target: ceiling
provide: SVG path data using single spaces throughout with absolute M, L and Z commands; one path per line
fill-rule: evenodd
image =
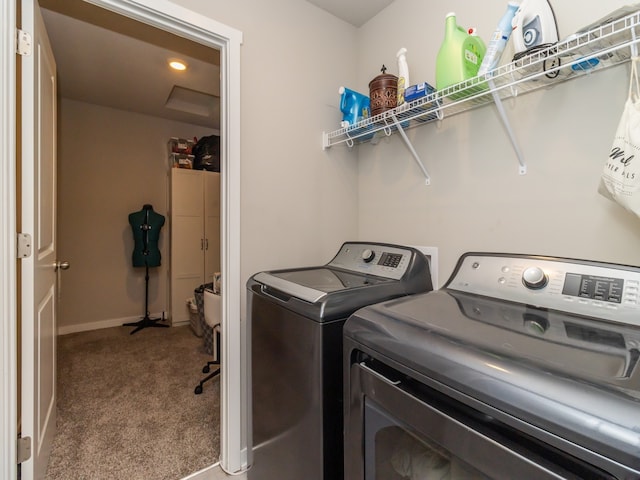
M 62 97 L 100 105 L 218 129 L 220 113 L 219 94 L 220 88 L 219 51 L 118 15 L 80 0 L 40 0 L 44 20 L 57 64 L 59 93 Z M 172 71 L 168 66 L 168 61 L 175 58 L 183 59 L 189 67 L 183 72 Z
M 218 130 L 220 126 L 220 107 L 219 96 L 220 86 L 219 51 L 118 15 L 80 0 L 40 0 L 43 16 L 57 64 L 59 93 L 62 97 L 85 102 L 203 126 Z M 357 27 L 362 25 L 395 0 L 300 0 L 307 1 Z M 189 65 L 185 73 L 168 69 L 168 61 L 175 58 L 183 60 Z
M 393 2 L 395 0 L 306 0 L 309 2 L 345 21 L 357 27 L 360 27 Z

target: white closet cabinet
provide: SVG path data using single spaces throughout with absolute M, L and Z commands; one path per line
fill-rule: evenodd
M 172 168 L 170 175 L 170 220 L 171 236 L 170 259 L 170 308 L 172 325 L 180 325 L 189 322 L 189 310 L 185 301 L 194 296 L 194 289 L 202 284 L 212 282 L 214 273 L 220 271 L 220 173 L 207 171 Z

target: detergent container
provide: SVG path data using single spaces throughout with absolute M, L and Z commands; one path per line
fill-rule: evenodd
M 369 97 L 365 95 L 352 90 L 345 87 L 341 86 L 337 92 L 341 95 L 340 102 L 340 109 L 343 115 L 341 125 L 344 128 L 354 124 L 370 116 L 370 101 Z
M 444 40 L 438 52 L 436 63 L 436 88 L 439 90 L 464 81 L 476 76 L 486 51 L 486 46 L 480 37 L 476 35 L 471 35 L 463 28 L 457 25 L 455 13 L 448 13 L 445 20 L 445 33 Z
M 555 17 L 551 6 L 548 0 L 523 0 L 512 21 L 512 25 L 513 29 L 512 33 L 514 49 L 516 55 L 538 46 L 554 44 L 558 41 L 558 32 Z
M 390 74 L 386 74 L 386 68 L 384 64 L 381 70 L 382 74 L 377 76 L 369 83 L 370 93 L 370 102 L 371 114 L 375 116 L 387 110 L 395 108 L 397 105 L 397 87 L 398 77 Z

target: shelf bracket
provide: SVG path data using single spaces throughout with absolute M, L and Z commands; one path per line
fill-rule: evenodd
M 324 132 L 323 131 L 322 138 L 322 150 L 324 150 L 328 149 L 331 145 L 328 138 L 329 137 L 328 133 Z
M 495 84 L 493 80 L 488 80 L 488 81 L 494 101 L 503 124 L 507 131 L 510 140 L 517 157 L 519 165 L 519 174 L 524 176 L 527 172 L 527 168 L 523 158 L 523 156 L 517 141 L 513 132 L 508 118 L 502 102 L 496 89 L 495 88 Z
M 404 141 L 406 145 L 420 169 L 425 177 L 425 184 L 430 186 L 430 176 L 428 172 L 424 166 L 420 158 L 412 144 L 408 138 L 401 124 L 394 113 L 391 113 L 390 115 L 397 129 Z

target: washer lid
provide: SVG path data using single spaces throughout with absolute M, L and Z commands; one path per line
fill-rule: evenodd
M 314 267 L 310 268 L 297 269 L 269 272 L 262 272 L 254 276 L 255 280 L 269 287 L 275 288 L 287 294 L 311 303 L 316 303 L 320 301 L 329 293 L 390 282 L 392 280 L 383 278 L 346 272 L 325 267 Z

